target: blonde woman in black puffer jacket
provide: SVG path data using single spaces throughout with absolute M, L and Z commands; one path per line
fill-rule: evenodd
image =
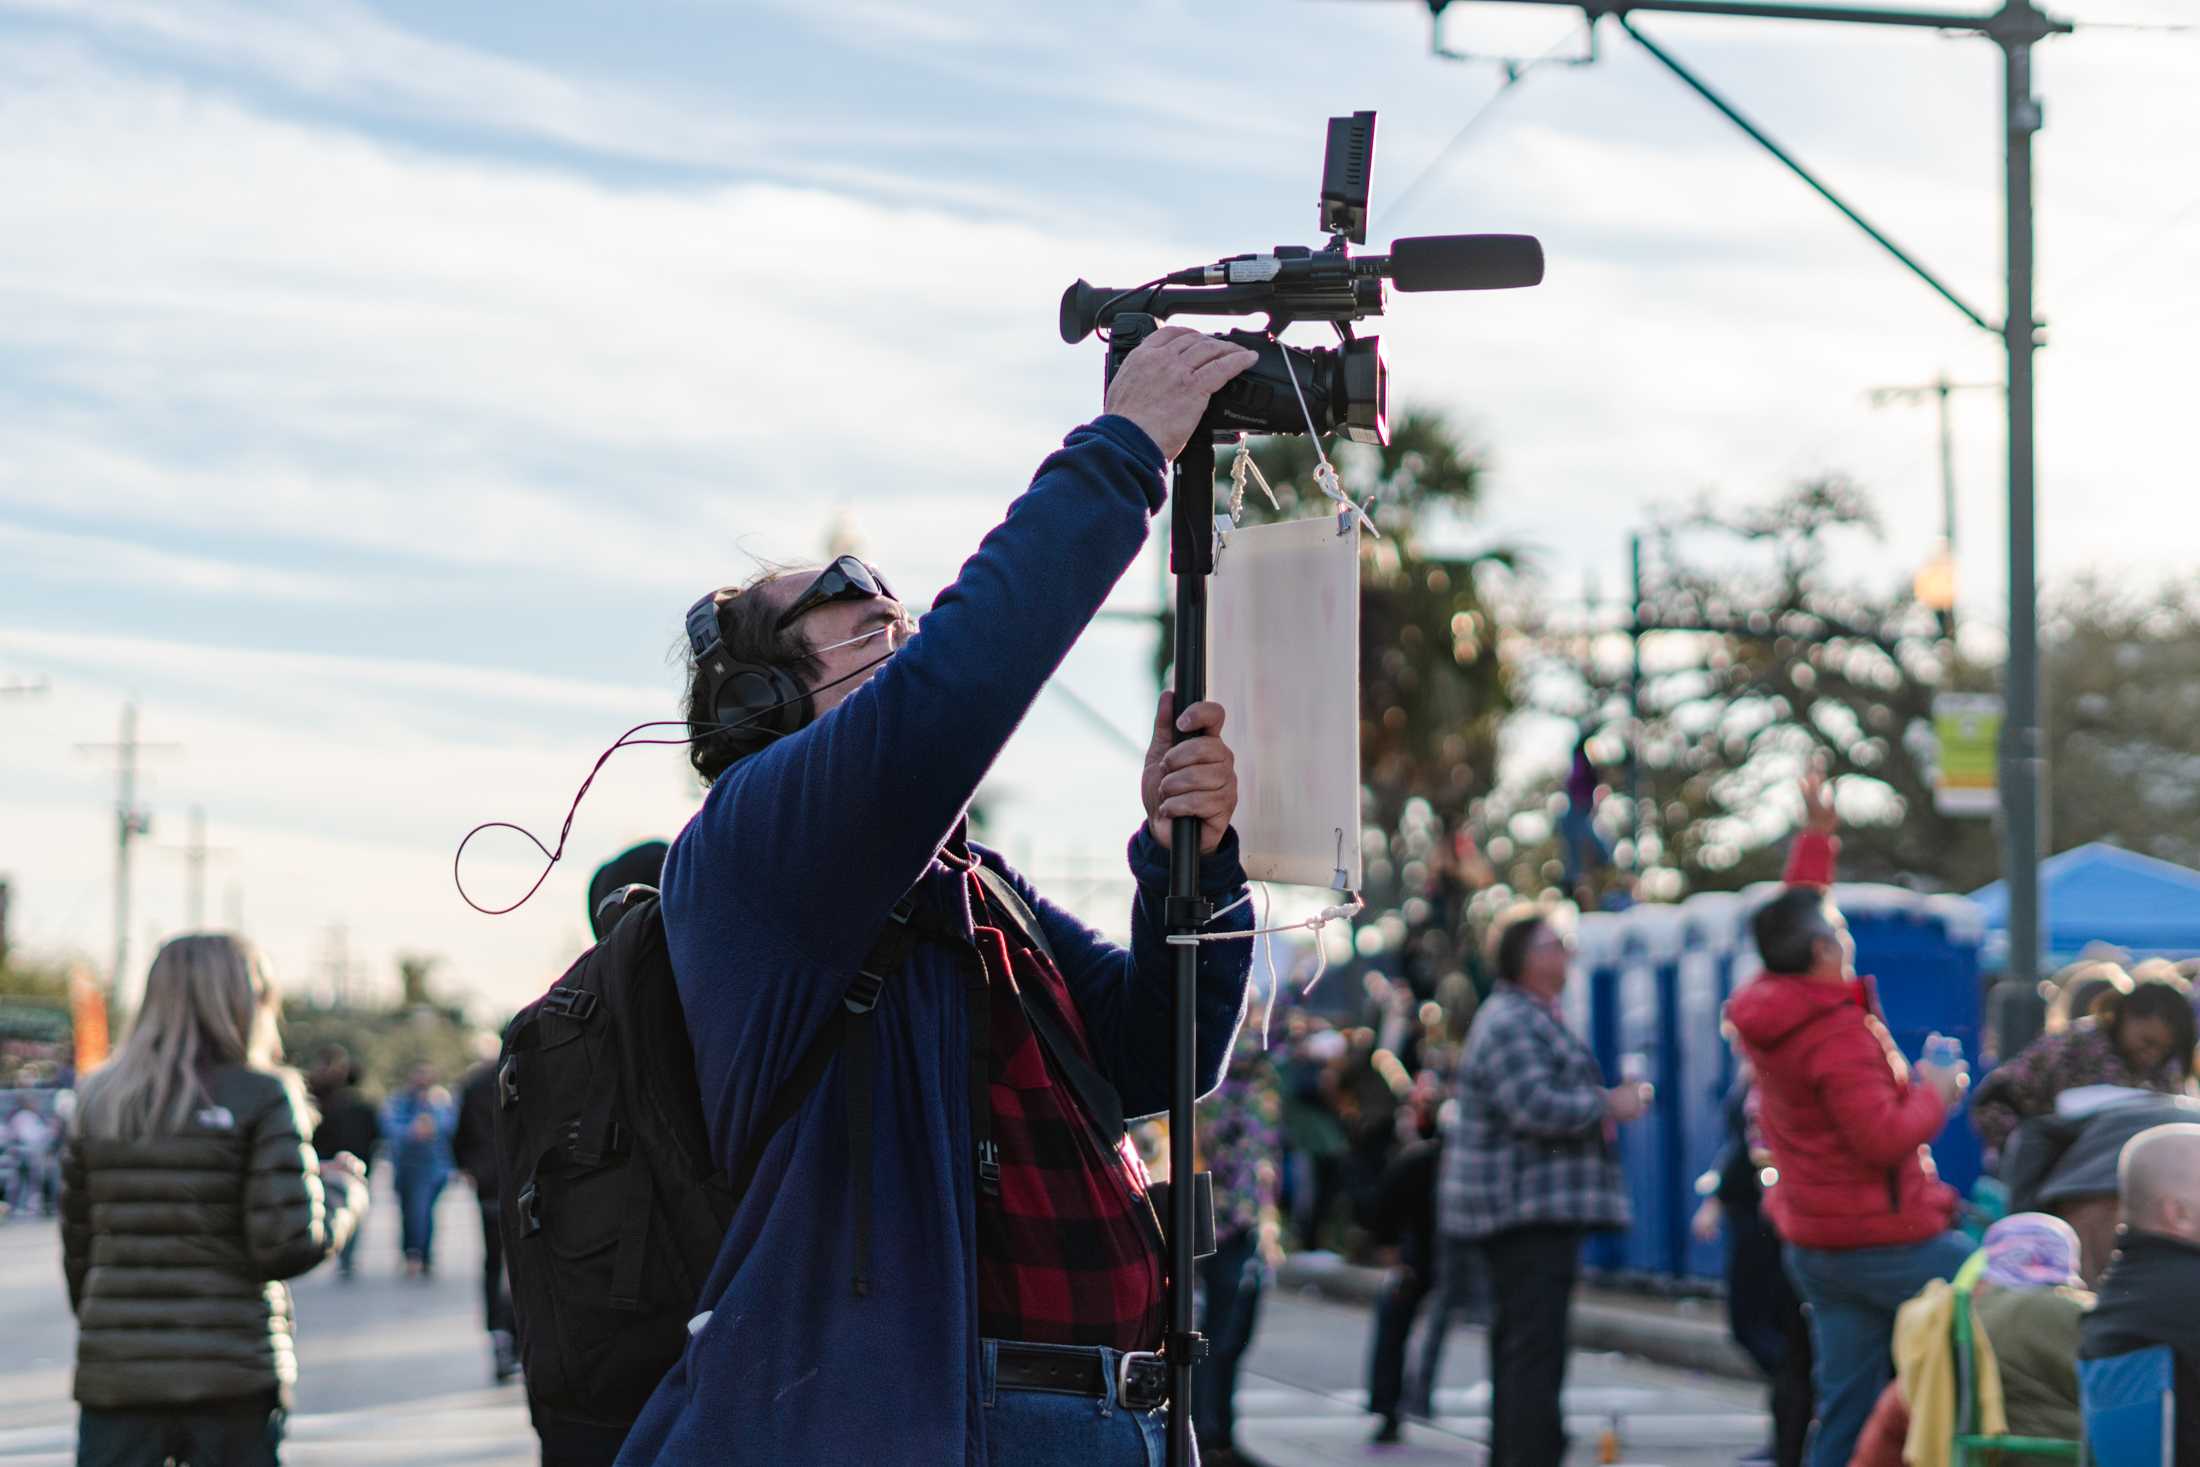
M 313 1121 L 298 1075 L 280 1066 L 276 992 L 256 952 L 235 936 L 208 934 L 175 938 L 156 956 L 132 1032 L 114 1059 L 85 1079 L 62 1165 L 63 1264 L 79 1330 L 75 1396 L 81 1407 L 78 1467 L 269 1467 L 276 1462 L 295 1372 L 290 1293 L 281 1281 L 307 1272 L 341 1247 L 367 1205 L 363 1171 L 356 1157 L 321 1162 L 309 1144 Z

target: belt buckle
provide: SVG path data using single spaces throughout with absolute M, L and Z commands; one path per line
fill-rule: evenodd
M 1168 1401 L 1170 1379 L 1166 1360 L 1158 1352 L 1132 1351 L 1121 1354 L 1117 1375 L 1117 1402 L 1125 1409 L 1145 1411 L 1160 1407 Z

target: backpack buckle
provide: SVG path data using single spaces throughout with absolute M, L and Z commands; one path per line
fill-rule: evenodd
M 521 1225 L 522 1237 L 533 1236 L 540 1232 L 542 1226 L 539 1209 L 539 1196 L 536 1185 L 531 1181 L 523 1187 L 516 1200 L 516 1209 Z
M 853 1014 L 866 1014 L 874 1009 L 883 990 L 884 978 L 866 971 L 859 973 L 846 990 L 843 1001 L 847 1011 Z
M 497 1071 L 497 1089 L 499 1109 L 508 1109 L 518 1103 L 519 1093 L 517 1082 L 517 1056 L 506 1059 Z
M 562 986 L 552 988 L 539 1005 L 542 1010 L 582 1021 L 591 1016 L 598 1006 L 598 999 L 595 992 Z
M 988 1196 L 998 1196 L 1000 1189 L 1000 1173 L 997 1144 L 989 1139 L 980 1143 L 978 1149 L 978 1172 L 981 1187 Z

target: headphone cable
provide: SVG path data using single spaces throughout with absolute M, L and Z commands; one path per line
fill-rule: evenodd
M 642 730 L 663 727 L 695 727 L 685 720 L 652 720 L 631 727 L 600 755 L 575 794 L 562 823 L 555 850 L 545 846 L 533 833 L 507 820 L 483 822 L 466 833 L 453 856 L 453 883 L 462 899 L 478 912 L 494 916 L 508 914 L 526 903 L 536 894 L 562 856 L 581 802 L 608 759 L 622 748 L 640 746 L 685 746 L 719 734 L 734 731 L 813 695 L 860 677 L 890 659 L 895 654 L 891 651 L 798 696 L 757 709 L 735 723 L 715 724 L 681 738 L 634 738 Z M 546 865 L 524 895 L 504 908 L 484 908 L 467 893 L 459 870 L 463 854 L 472 839 L 488 829 L 506 828 L 522 835 L 546 857 Z

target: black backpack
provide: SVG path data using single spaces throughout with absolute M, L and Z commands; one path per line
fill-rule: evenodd
M 850 982 L 844 999 L 765 1110 L 734 1174 L 716 1167 L 710 1150 L 687 1029 L 670 962 L 657 892 L 631 885 L 606 900 L 624 908 L 614 927 L 508 1027 L 498 1063 L 495 1132 L 500 1223 L 531 1414 L 546 1447 L 608 1463 L 656 1386 L 683 1351 L 696 1305 L 733 1213 L 769 1143 L 813 1091 L 833 1058 L 845 1050 L 857 1295 L 868 1293 L 873 1012 L 884 985 L 922 940 L 960 941 L 960 935 L 927 930 L 905 896 Z M 998 1185 L 989 1135 L 987 988 L 974 962 L 969 1001 L 972 1117 L 980 1186 Z M 1075 1056 L 1057 1018 L 1045 1005 L 1026 1003 L 1042 1043 L 1066 1068 L 1103 1134 L 1122 1135 L 1121 1105 L 1111 1086 Z M 980 866 L 987 891 L 1036 948 L 1049 949 L 1040 925 L 1004 880 Z

